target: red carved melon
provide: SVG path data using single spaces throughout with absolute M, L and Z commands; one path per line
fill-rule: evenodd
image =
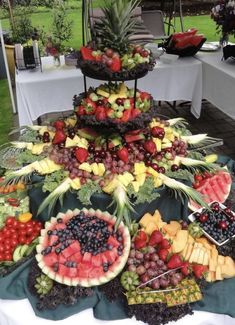
M 38 264 L 42 271 L 55 281 L 68 285 L 75 286 L 80 285 L 84 287 L 96 286 L 107 282 L 113 279 L 125 266 L 128 256 L 130 248 L 130 235 L 126 226 L 122 222 L 116 232 L 114 229 L 116 218 L 108 213 L 97 210 L 90 209 L 90 210 L 85 209 L 81 210 L 75 209 L 74 211 L 68 210 L 65 214 L 60 212 L 56 218 L 51 218 L 50 222 L 46 222 L 45 227 L 41 232 L 36 257 Z
M 228 197 L 229 195 L 232 183 L 232 179 L 230 173 L 226 170 L 220 170 L 214 175 L 203 180 L 199 187 L 195 190 L 202 194 L 203 198 L 206 203 L 210 203 L 214 201 L 216 201 L 220 203 L 224 203 Z M 190 200 L 189 204 L 189 208 L 193 211 L 195 211 L 202 207 L 200 206 L 191 200 Z

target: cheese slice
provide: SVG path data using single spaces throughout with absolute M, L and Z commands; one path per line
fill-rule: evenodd
M 218 264 L 216 268 L 215 279 L 218 280 L 223 280 L 223 278 L 221 272 L 221 266 L 219 265 Z
M 202 264 L 205 265 L 209 265 L 210 253 L 207 252 L 209 251 L 205 251 L 203 260 Z
M 193 263 L 197 258 L 199 253 L 198 250 L 197 244 L 195 242 L 192 253 L 189 259 L 189 263 Z
M 187 260 L 188 261 L 192 253 L 193 249 L 193 244 L 189 243 L 191 244 L 188 244 L 187 252 L 186 253 L 185 260 Z
M 203 264 L 204 257 L 205 253 L 203 248 L 201 248 L 199 252 L 199 255 L 197 261 L 198 264 Z
M 220 255 L 218 255 L 218 263 L 219 265 L 223 265 L 225 263 L 225 259 L 224 256 Z
M 181 254 L 184 259 L 186 259 L 186 256 L 189 244 L 187 243 L 185 246 L 185 247 L 182 253 Z

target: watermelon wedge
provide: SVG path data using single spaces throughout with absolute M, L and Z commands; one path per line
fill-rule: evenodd
M 64 214 L 60 212 L 56 218 L 52 218 L 51 222 L 47 222 L 45 228 L 41 231 L 41 235 L 36 249 L 37 251 L 36 257 L 38 264 L 42 271 L 55 281 L 71 286 L 75 286 L 79 285 L 85 287 L 96 286 L 108 282 L 118 275 L 125 266 L 129 253 L 131 241 L 128 229 L 122 222 L 115 233 L 114 229 L 116 218 L 107 212 L 103 212 L 99 210 L 87 209 L 80 210 L 76 209 L 73 211 L 69 210 Z M 55 241 L 59 244 L 54 245 Z
M 232 183 L 232 179 L 230 173 L 226 170 L 219 170 L 216 174 L 203 180 L 200 186 L 196 188 L 196 192 L 197 191 L 203 195 L 203 198 L 206 203 L 210 203 L 214 201 L 216 201 L 220 203 L 224 203 L 228 197 L 230 192 Z M 189 202 L 189 208 L 193 211 L 195 211 L 202 207 L 200 206 L 191 200 Z

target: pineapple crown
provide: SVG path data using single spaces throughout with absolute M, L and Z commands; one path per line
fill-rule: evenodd
M 120 54 L 128 53 L 130 42 L 129 37 L 134 34 L 136 26 L 139 24 L 138 20 L 132 16 L 133 10 L 140 4 L 140 0 L 108 0 L 110 1 L 105 0 L 105 5 L 102 9 L 104 16 L 97 21 L 94 26 L 94 31 L 95 41 L 98 45 L 98 48 L 103 49 L 107 47 L 112 49 L 116 51 Z

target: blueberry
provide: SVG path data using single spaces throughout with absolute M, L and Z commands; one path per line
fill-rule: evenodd
M 47 233 L 49 236 L 52 235 L 52 231 L 50 230 L 48 230 Z

